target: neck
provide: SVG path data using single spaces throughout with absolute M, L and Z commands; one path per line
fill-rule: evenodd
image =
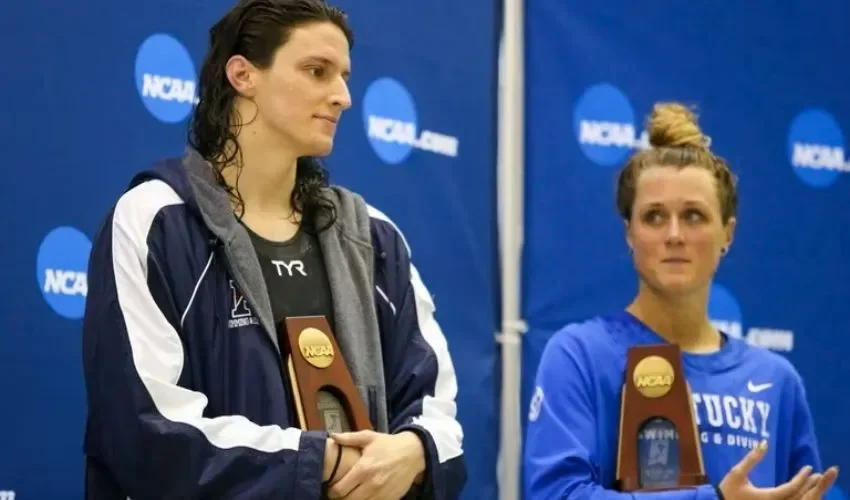
M 241 154 L 241 171 L 237 176 L 237 168 L 225 168 L 222 175 L 229 186 L 237 188 L 244 204 L 244 215 L 264 216 L 278 218 L 291 218 L 295 215 L 291 202 L 291 195 L 295 187 L 296 175 L 296 164 L 298 157 L 288 145 L 282 144 L 279 138 L 274 137 L 258 123 L 256 118 L 253 122 L 242 126 L 237 136 L 237 140 Z
M 676 298 L 662 297 L 641 282 L 638 295 L 626 309 L 668 342 L 679 345 L 683 351 L 694 353 L 706 353 L 718 350 L 721 342 L 721 336 L 711 324 L 707 314 L 708 290 L 692 294 L 686 297 Z

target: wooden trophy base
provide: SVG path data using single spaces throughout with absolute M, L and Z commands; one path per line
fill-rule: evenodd
M 373 429 L 368 412 L 344 360 L 326 318 L 322 316 L 287 317 L 281 326 L 285 333 L 284 337 L 290 348 L 290 354 L 286 362 L 300 426 L 304 430 L 327 430 L 331 432 L 341 432 Z
M 682 365 L 680 347 L 672 344 L 631 347 L 627 354 L 626 378 L 621 399 L 621 412 L 616 486 L 619 491 L 629 492 L 648 491 L 661 491 L 691 488 L 708 483 L 704 470 L 703 460 L 694 417 L 690 390 L 686 382 Z M 656 440 L 665 458 L 647 458 L 654 470 L 660 471 L 665 478 L 678 477 L 675 485 L 671 486 L 671 480 L 657 481 L 656 485 L 642 483 L 641 469 L 650 465 L 642 465 L 638 445 L 644 426 L 654 420 L 667 421 L 670 425 L 664 424 L 668 431 L 674 428 L 677 438 L 670 437 L 646 438 Z M 677 448 L 677 465 L 667 465 L 668 456 Z

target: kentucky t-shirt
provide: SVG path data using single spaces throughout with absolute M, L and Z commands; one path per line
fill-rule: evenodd
M 527 499 L 582 498 L 598 500 L 717 500 L 713 485 L 663 492 L 623 493 L 616 491 L 621 395 L 626 378 L 627 351 L 631 346 L 661 344 L 668 342 L 627 310 L 567 325 L 553 335 L 544 348 L 536 377 L 529 411 L 524 454 L 524 489 Z M 681 353 L 684 376 L 690 387 L 698 440 L 708 478 L 715 486 L 752 449 L 763 441 L 767 442 L 767 453 L 748 476 L 756 487 L 773 487 L 788 481 L 807 464 L 822 473 L 813 420 L 807 402 L 803 380 L 791 363 L 783 356 L 724 334 L 726 340 L 717 352 L 703 354 Z M 678 446 L 670 446 L 659 457 L 649 448 L 648 465 L 672 465 L 677 459 L 672 452 Z M 646 432 L 639 439 L 659 442 L 658 436 Z

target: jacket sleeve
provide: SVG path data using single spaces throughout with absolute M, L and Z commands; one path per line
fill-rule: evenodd
M 538 367 L 524 443 L 524 498 L 531 500 L 556 499 L 611 500 L 718 500 L 714 486 L 706 485 L 691 489 L 665 492 L 627 493 L 606 489 L 600 482 L 600 472 L 592 457 L 601 455 L 596 450 L 598 427 L 591 388 L 592 383 L 586 363 L 564 341 L 564 331 L 554 335 L 546 345 Z
M 179 329 L 180 319 L 169 298 L 177 291 L 169 289 L 160 263 L 164 241 L 148 242 L 151 227 L 163 205 L 181 203 L 175 192 L 159 181 L 141 185 L 124 195 L 95 237 L 89 264 L 89 290 L 83 326 L 83 361 L 88 408 L 88 417 L 85 447 L 88 459 L 107 472 L 110 482 L 120 486 L 122 497 L 136 498 L 320 498 L 326 435 L 271 425 L 260 426 L 239 415 L 206 418 L 207 396 L 178 384 L 187 361 Z
M 457 381 L 446 339 L 435 317 L 435 303 L 410 258 L 409 248 L 397 228 L 385 219 L 389 223 L 385 259 L 384 279 L 377 281 L 379 300 L 387 301 L 392 311 L 391 328 L 384 334 L 383 345 L 390 432 L 412 431 L 420 437 L 426 451 L 426 472 L 422 485 L 415 487 L 408 497 L 446 500 L 458 498 L 468 477 L 462 448 L 463 430 L 457 418 Z
M 799 374 L 792 367 L 792 378 L 794 393 L 793 402 L 792 431 L 790 447 L 790 458 L 785 481 L 789 480 L 804 467 L 808 465 L 816 472 L 824 473 L 818 447 L 813 419 L 808 403 L 804 384 Z

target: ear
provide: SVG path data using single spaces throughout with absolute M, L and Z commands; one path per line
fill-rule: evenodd
M 629 220 L 624 219 L 623 222 L 624 222 L 626 239 L 627 244 L 629 248 L 629 252 L 632 253 L 634 248 L 633 241 L 630 229 L 631 229 L 631 225 Z
M 724 227 L 724 232 L 725 242 L 724 247 L 727 253 L 734 239 L 734 234 L 736 226 L 737 221 L 735 217 L 730 217 L 725 226 Z
M 231 85 L 242 96 L 250 98 L 255 95 L 259 73 L 254 65 L 243 56 L 239 55 L 234 55 L 226 62 L 225 71 L 228 80 Z

